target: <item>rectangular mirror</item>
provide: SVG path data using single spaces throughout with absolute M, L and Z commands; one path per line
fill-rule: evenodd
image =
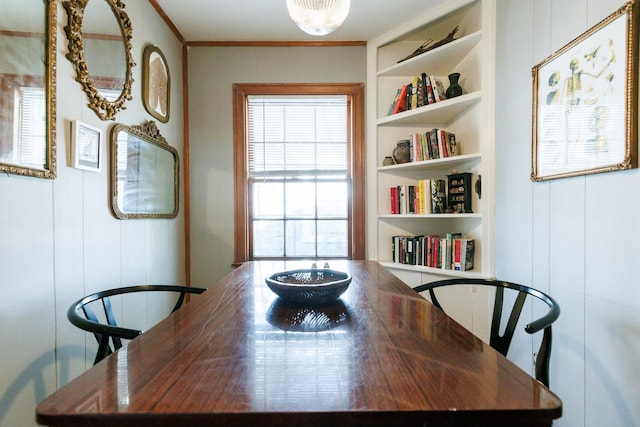
M 52 0 L 21 0 L 19 1 L 0 1 L 0 103 L 0 172 L 44 178 L 56 178 L 55 122 L 56 118 L 55 106 L 56 34 L 56 2 Z
M 110 209 L 117 219 L 175 218 L 178 213 L 179 191 L 179 163 L 177 150 L 169 145 L 160 134 L 154 122 L 150 121 L 142 125 L 131 127 L 119 124 L 112 127 L 110 137 Z

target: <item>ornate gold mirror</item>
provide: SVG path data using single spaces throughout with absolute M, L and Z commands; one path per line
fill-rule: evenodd
M 177 150 L 169 145 L 159 132 L 154 121 L 149 121 L 140 126 L 131 127 L 120 124 L 115 125 L 111 130 L 110 139 L 110 180 L 111 210 L 115 217 L 120 219 L 149 218 L 175 218 L 178 213 L 179 191 L 179 163 Z
M 132 99 L 131 90 L 133 81 L 131 68 L 136 65 L 132 56 L 132 25 L 124 9 L 124 3 L 119 0 L 69 0 L 62 3 L 68 13 L 68 24 L 65 28 L 68 40 L 69 51 L 67 57 L 75 66 L 77 75 L 76 79 L 81 85 L 88 97 L 88 105 L 103 120 L 115 120 L 116 113 L 125 108 L 125 101 Z
M 0 85 L 0 172 L 45 178 L 56 178 L 56 97 L 56 2 L 52 0 L 24 0 L 16 1 L 0 0 Z

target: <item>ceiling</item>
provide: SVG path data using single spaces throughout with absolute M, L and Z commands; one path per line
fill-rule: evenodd
M 417 13 L 420 14 L 446 1 L 447 0 L 352 0 L 350 12 L 344 24 L 334 32 L 324 37 L 311 36 L 299 30 L 289 17 L 285 0 L 154 0 L 166 14 L 187 42 L 205 41 L 366 41 L 378 36 L 408 20 Z

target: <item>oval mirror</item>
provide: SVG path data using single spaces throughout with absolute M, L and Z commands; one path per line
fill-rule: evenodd
M 45 178 L 56 178 L 56 139 L 55 135 L 56 111 L 56 72 L 56 2 L 52 0 L 23 0 L 19 1 L 0 1 L 1 8 L 0 19 L 0 172 Z
M 111 210 L 115 217 L 120 219 L 151 218 L 175 218 L 178 213 L 179 191 L 179 164 L 177 150 L 169 145 L 160 134 L 154 122 L 150 121 L 140 126 L 126 126 L 119 123 L 112 128 L 110 136 L 110 176 Z
M 113 120 L 118 112 L 125 108 L 125 101 L 132 99 L 131 88 L 133 83 L 132 67 L 136 65 L 132 56 L 132 28 L 131 23 L 124 9 L 124 4 L 119 0 L 70 0 L 62 2 L 68 14 L 68 24 L 65 28 L 68 40 L 69 50 L 67 57 L 74 65 L 77 73 L 76 79 L 82 86 L 88 97 L 88 105 L 103 120 Z

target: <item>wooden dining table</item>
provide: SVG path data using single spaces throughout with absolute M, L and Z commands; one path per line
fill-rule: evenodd
M 57 426 L 161 427 L 166 426 L 457 426 L 549 426 L 562 414 L 562 402 L 553 392 L 438 309 L 375 261 L 331 261 L 330 268 L 351 274 L 353 280 L 339 299 L 322 305 L 291 304 L 277 296 L 265 285 L 265 278 L 276 272 L 310 266 L 310 262 L 248 261 L 222 279 L 208 286 L 208 290 L 119 350 L 46 398 L 36 408 L 36 420 L 40 425 Z

